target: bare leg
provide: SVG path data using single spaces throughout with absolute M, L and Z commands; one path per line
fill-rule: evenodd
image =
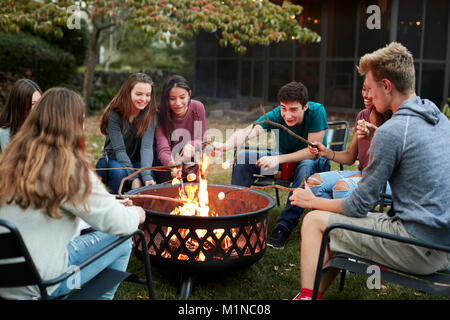
M 328 219 L 330 212 L 314 210 L 307 214 L 304 218 L 301 230 L 301 259 L 300 263 L 301 277 L 301 284 L 302 288 L 313 289 L 317 265 L 323 233 L 328 225 Z M 320 292 L 325 292 L 338 273 L 338 269 L 328 272 L 322 279 L 319 289 Z M 329 260 L 331 253 L 327 245 L 324 257 L 324 264 Z

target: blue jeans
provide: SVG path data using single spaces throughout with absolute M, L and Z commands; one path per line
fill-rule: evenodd
M 108 167 L 106 164 L 106 160 L 103 155 L 98 161 L 96 165 L 96 169 L 103 168 L 111 168 L 114 170 L 97 170 L 97 174 L 101 177 L 102 181 L 105 183 L 109 190 L 113 194 L 118 194 L 120 184 L 123 179 L 129 175 L 126 169 L 119 170 L 124 167 L 117 161 L 110 159 L 108 161 Z M 131 188 L 131 180 L 127 180 L 124 184 L 122 192 L 123 193 Z M 133 168 L 140 168 L 140 162 L 133 163 Z
M 61 283 L 57 288 L 50 296 L 50 298 L 55 298 L 59 296 L 67 294 L 73 290 L 75 286 L 82 285 L 90 280 L 106 268 L 109 268 L 121 271 L 126 271 L 131 252 L 132 242 L 131 238 L 126 241 L 86 267 L 80 270 L 78 274 Z M 75 237 L 68 245 L 69 267 L 76 265 L 93 255 L 110 243 L 118 239 L 118 236 L 108 234 L 98 231 L 97 231 Z M 105 293 L 98 299 L 103 300 L 112 300 L 119 285 L 117 285 Z
M 331 199 L 340 199 L 348 197 L 353 190 L 355 189 L 357 184 L 360 180 L 362 176 L 356 177 L 349 177 L 356 174 L 361 174 L 361 171 L 355 171 L 345 170 L 343 171 L 331 171 L 319 173 L 319 174 L 323 182 L 317 181 L 321 185 L 313 186 L 309 185 L 311 190 L 316 196 Z M 345 181 L 350 188 L 347 190 L 334 190 L 335 185 L 339 180 Z M 386 194 L 391 194 L 391 189 L 389 183 L 387 183 Z
M 243 151 L 238 154 L 237 159 L 237 163 L 233 171 L 231 184 L 240 186 L 249 187 L 254 183 L 254 174 L 273 174 L 280 169 L 276 168 L 261 173 L 261 169 L 255 165 L 256 159 L 266 155 L 271 155 L 267 152 L 249 151 Z M 328 171 L 330 168 L 330 163 L 323 157 L 321 157 L 316 160 L 302 160 L 296 165 L 293 174 L 293 179 L 292 188 L 299 187 L 304 177 L 306 181 L 312 174 L 324 171 Z M 305 209 L 290 204 L 289 197 L 293 194 L 290 191 L 285 208 L 282 212 L 277 222 L 291 232 L 295 229 L 302 214 Z

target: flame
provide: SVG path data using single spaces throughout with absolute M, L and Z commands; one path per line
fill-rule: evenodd
M 208 156 L 204 153 L 200 164 L 198 174 L 199 182 L 197 185 L 189 184 L 184 185 L 183 191 L 181 181 L 174 178 L 171 185 L 179 185 L 179 199 L 189 200 L 176 208 L 169 213 L 175 215 L 200 216 L 204 217 L 211 216 L 215 216 L 215 212 L 210 212 L 206 174 L 208 163 Z M 203 242 L 202 247 L 195 259 L 197 261 L 205 261 L 206 257 L 203 250 L 208 251 L 214 249 L 216 245 L 213 237 L 209 236 L 203 241 L 207 233 L 207 229 L 195 229 L 196 236 L 189 236 L 189 229 L 179 229 L 178 232 L 183 239 L 189 237 L 186 243 L 186 248 L 192 252 L 196 251 L 200 246 L 196 237 Z M 177 248 L 182 244 L 174 233 L 168 241 L 172 248 Z M 223 250 L 228 251 L 232 244 L 231 240 L 227 235 L 220 245 Z M 213 232 L 217 240 L 220 239 L 225 231 L 224 229 L 214 229 Z M 180 260 L 189 260 L 188 254 L 180 253 L 176 258 Z M 172 257 L 167 250 L 163 252 L 162 256 L 168 258 Z M 172 228 L 168 227 L 166 234 L 167 237 L 171 232 Z

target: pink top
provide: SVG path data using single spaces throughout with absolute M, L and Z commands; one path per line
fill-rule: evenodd
M 370 145 L 370 141 L 363 139 L 358 139 L 358 155 L 359 163 L 358 170 L 361 171 L 368 165 L 369 161 L 369 156 L 368 152 Z M 355 124 L 354 131 L 356 134 L 358 120 L 362 120 L 363 119 L 368 122 L 369 122 L 370 113 L 370 109 L 364 109 L 358 113 Z
M 159 159 L 164 166 L 168 165 L 168 162 L 173 159 L 175 154 L 180 152 L 186 143 L 190 143 L 197 149 L 201 149 L 203 140 L 206 132 L 205 109 L 203 104 L 199 101 L 191 99 L 186 113 L 183 118 L 172 118 L 173 128 L 171 135 L 172 140 L 170 144 L 161 127 L 159 125 L 156 129 L 155 134 Z

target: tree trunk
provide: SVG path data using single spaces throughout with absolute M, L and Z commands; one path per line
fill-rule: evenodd
M 94 22 L 93 27 L 92 38 L 90 44 L 86 69 L 84 74 L 84 78 L 82 91 L 82 95 L 85 102 L 86 114 L 90 114 L 90 99 L 92 92 L 93 88 L 94 76 L 95 68 L 97 64 L 98 53 L 100 44 L 99 41 L 100 31 Z

